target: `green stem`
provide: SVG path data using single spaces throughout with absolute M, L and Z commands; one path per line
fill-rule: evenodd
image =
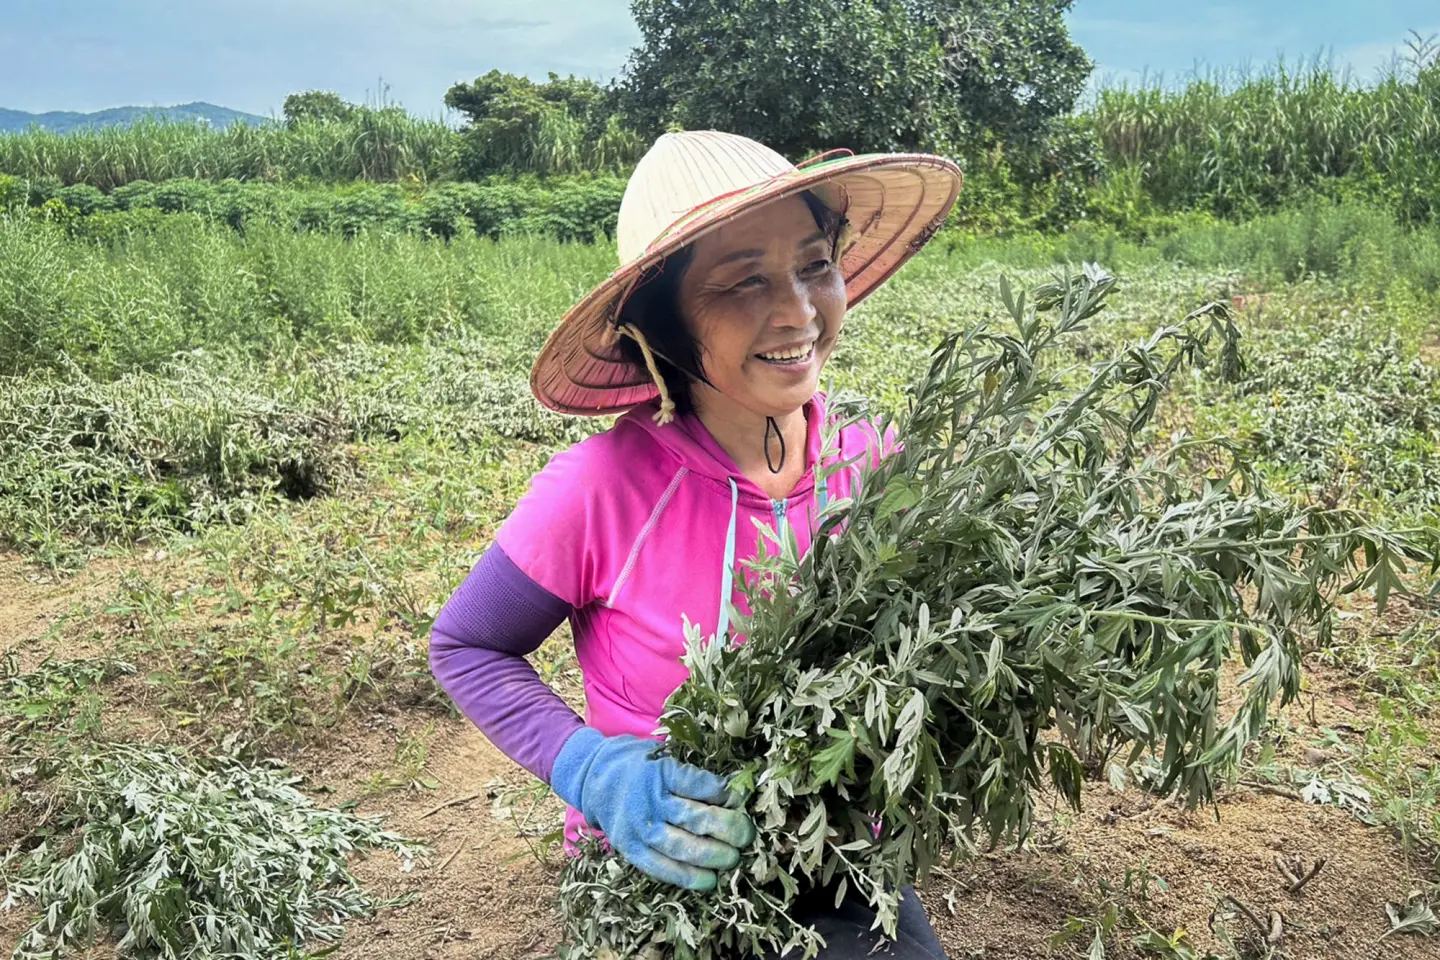
M 1101 610 L 1089 612 L 1088 617 L 1098 617 L 1121 618 L 1133 621 L 1141 621 L 1165 626 L 1224 627 L 1247 631 L 1263 637 L 1270 637 L 1266 628 L 1257 625 L 1224 620 L 1206 620 L 1165 618 L 1124 611 L 1114 611 Z

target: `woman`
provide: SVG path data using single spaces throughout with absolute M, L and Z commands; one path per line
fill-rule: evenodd
M 687 619 L 716 637 L 727 637 L 731 605 L 745 609 L 735 565 L 756 554 L 759 524 L 791 527 L 803 551 L 827 500 L 850 495 L 854 467 L 815 483 L 826 413 L 818 378 L 843 329 L 846 312 L 928 241 L 948 213 L 960 188 L 959 170 L 943 158 L 914 155 L 858 156 L 796 167 L 758 143 L 725 133 L 699 132 L 663 135 L 637 166 L 622 201 L 617 235 L 622 267 L 568 313 L 536 361 L 531 384 L 540 402 L 559 412 L 591 416 L 624 412 L 612 428 L 554 457 L 537 476 L 480 561 L 434 622 L 431 669 L 455 702 L 503 752 L 549 784 L 567 804 L 567 841 L 586 831 L 603 833 L 618 854 L 653 877 L 695 890 L 709 889 L 743 859 L 755 829 L 716 773 L 649 756 L 664 700 L 684 680 L 682 623 Z M 865 957 L 878 943 L 869 909 L 818 890 L 800 909 L 827 939 L 826 958 Z M 568 617 L 587 694 L 584 721 L 542 682 L 524 658 Z M 945 956 L 913 892 L 906 890 L 893 957 Z M 881 456 L 883 443 L 872 427 L 843 429 L 835 456 L 848 460 Z

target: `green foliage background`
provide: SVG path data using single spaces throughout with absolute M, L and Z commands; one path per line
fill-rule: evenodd
M 412 117 L 393 105 L 354 105 L 325 90 L 287 97 L 284 124 L 216 129 L 151 121 L 63 136 L 39 132 L 0 136 L 0 172 L 21 181 L 0 191 L 48 198 L 59 187 L 90 185 L 108 196 L 129 184 L 177 179 L 305 184 L 398 183 L 414 194 L 438 183 L 530 175 L 549 178 L 581 174 L 623 180 L 654 137 L 668 129 L 719 128 L 755 137 L 797 160 L 830 149 L 935 151 L 955 157 L 968 178 L 953 224 L 985 232 L 1062 232 L 1084 223 L 1105 223 L 1136 239 L 1166 234 L 1180 216 L 1201 213 L 1233 221 L 1315 200 L 1362 200 L 1385 208 L 1404 226 L 1435 222 L 1440 197 L 1440 46 L 1416 35 L 1405 60 L 1373 85 L 1338 75 L 1326 61 L 1284 63 L 1245 73 L 1210 73 L 1180 83 L 1104 88 L 1089 103 L 1079 101 L 1091 65 L 1063 26 L 1069 0 L 706 0 L 682 5 L 635 0 L 632 7 L 643 36 L 622 76 L 610 84 L 552 74 L 542 82 L 494 71 L 452 86 L 444 101 L 464 122 L 460 128 Z M 604 213 L 584 218 L 586 228 L 615 214 L 621 189 L 615 188 Z M 105 203 L 77 195 L 82 213 Z M 472 216 L 483 235 L 486 217 Z

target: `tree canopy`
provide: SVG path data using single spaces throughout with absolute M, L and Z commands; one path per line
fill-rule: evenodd
M 1092 67 L 1084 52 L 1070 40 L 1063 16 L 1074 0 L 632 0 L 632 11 L 642 36 L 619 87 L 620 104 L 628 119 L 646 135 L 670 128 L 720 128 L 754 137 L 793 157 L 839 145 L 858 150 L 958 150 L 979 140 L 1032 141 L 1074 106 Z
M 965 135 L 972 138 L 987 132 L 1008 140 L 1030 140 L 1046 132 L 1053 120 L 1072 111 L 1094 66 L 1083 50 L 1070 39 L 1063 17 L 1075 0 L 900 0 L 915 20 L 936 33 L 944 50 L 947 84 L 965 124 Z
M 633 0 L 632 11 L 643 39 L 633 52 L 620 88 L 622 110 L 645 134 L 670 128 L 719 129 L 749 135 L 792 157 L 838 145 L 866 151 L 939 147 L 955 125 L 955 112 L 945 93 L 944 55 L 934 32 L 922 27 L 895 0 Z
M 283 104 L 283 113 L 287 126 L 292 127 L 305 120 L 320 122 L 351 120 L 358 108 L 333 92 L 316 90 L 288 95 Z
M 456 83 L 446 94 L 445 105 L 466 115 L 464 166 L 471 176 L 520 171 L 563 172 L 611 168 L 636 160 L 640 143 L 634 134 L 623 127 L 615 111 L 613 93 L 591 80 L 550 74 L 547 82 L 537 83 L 525 77 L 494 70 L 471 82 Z

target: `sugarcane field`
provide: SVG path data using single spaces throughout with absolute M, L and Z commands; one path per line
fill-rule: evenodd
M 1126 0 L 689 0 L 162 6 L 20 3 L 0 28 L 0 950 L 13 960 L 370 960 L 810 960 L 1351 960 L 1440 958 L 1440 20 L 1418 1 L 1320 13 L 1297 0 L 1163 9 Z

